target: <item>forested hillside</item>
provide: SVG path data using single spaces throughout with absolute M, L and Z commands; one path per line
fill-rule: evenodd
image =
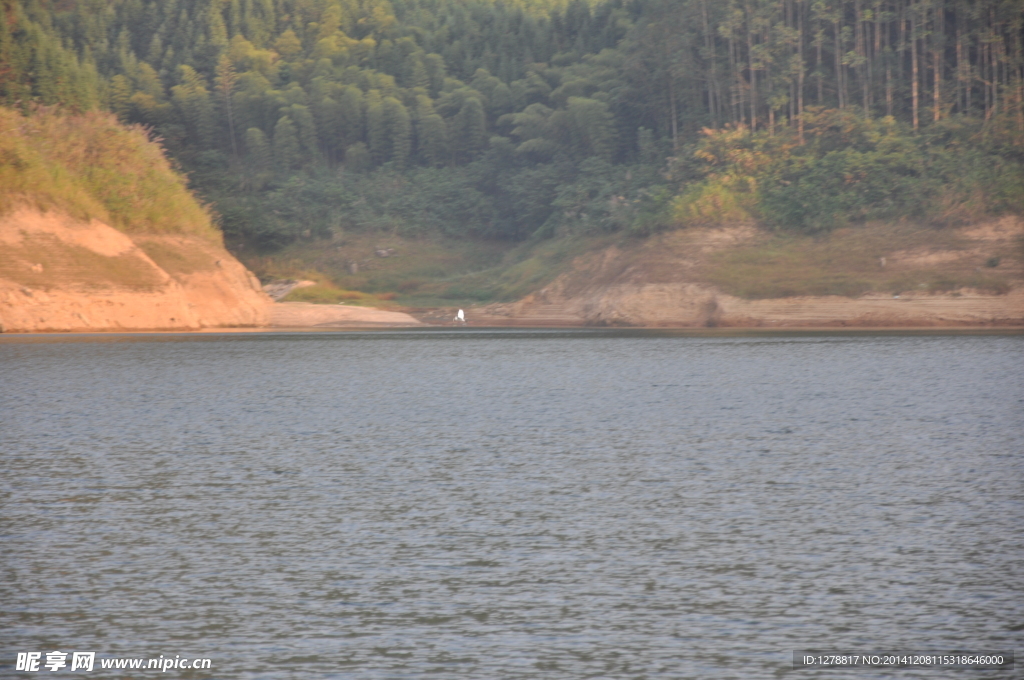
M 504 0 L 0 0 L 0 102 L 29 111 L 34 104 L 111 109 L 123 122 L 147 125 L 192 178 L 194 188 L 218 210 L 229 244 L 268 252 L 299 239 L 323 238 L 341 232 L 431 233 L 514 242 L 563 234 L 649 233 L 677 226 L 751 220 L 780 229 L 816 232 L 870 220 L 910 217 L 942 224 L 1024 209 L 1024 14 L 1020 0 Z

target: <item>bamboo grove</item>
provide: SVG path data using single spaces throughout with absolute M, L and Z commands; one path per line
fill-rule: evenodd
M 327 230 L 339 205 L 365 225 L 403 219 L 446 196 L 460 205 L 436 221 L 463 224 L 462 232 L 516 239 L 574 224 L 606 229 L 677 222 L 693 215 L 695 190 L 715 184 L 748 194 L 746 216 L 772 203 L 771 187 L 793 184 L 794 163 L 725 164 L 709 147 L 726 143 L 767 159 L 814 158 L 874 138 L 850 164 L 897 163 L 898 173 L 922 176 L 943 171 L 927 146 L 987 138 L 988 150 L 1016 177 L 1024 134 L 1024 7 L 1019 0 L 549 0 L 0 0 L 0 101 L 8 106 L 61 105 L 71 109 L 107 108 L 123 121 L 150 126 L 240 234 L 282 211 Z M 404 209 L 388 203 L 385 175 L 423 194 Z M 911 141 L 898 162 L 878 145 L 878 136 Z M 323 206 L 315 215 L 266 207 L 300 199 Z M 364 208 L 367 196 L 380 196 L 376 208 Z M 291 233 L 280 218 L 270 231 Z M 913 209 L 900 203 L 887 216 Z

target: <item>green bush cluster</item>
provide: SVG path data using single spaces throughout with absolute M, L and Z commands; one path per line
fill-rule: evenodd
M 710 132 L 696 154 L 707 178 L 689 190 L 689 195 L 701 198 L 716 190 L 730 199 L 718 199 L 719 211 L 711 215 L 712 220 L 727 221 L 738 214 L 759 219 L 776 228 L 816 233 L 866 221 L 911 218 L 935 224 L 957 224 L 989 214 L 1024 211 L 1024 164 L 1013 148 L 1018 138 L 1012 133 L 996 134 L 980 120 L 964 117 L 946 120 L 929 128 L 929 134 L 916 134 L 892 118 L 872 119 L 833 110 L 818 110 L 808 117 L 805 144 L 800 145 L 791 131 L 772 137 L 765 133 Z M 676 212 L 683 225 L 699 217 L 696 210 Z M 685 208 L 696 203 L 695 198 L 679 203 Z M 739 185 L 743 188 L 730 194 L 726 189 Z

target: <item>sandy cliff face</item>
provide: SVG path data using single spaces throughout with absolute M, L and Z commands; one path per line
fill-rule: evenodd
M 1003 253 L 999 270 L 1016 281 L 1009 291 L 999 295 L 966 288 L 931 294 L 918 288 L 892 293 L 868 293 L 855 298 L 835 295 L 746 299 L 725 293 L 701 276 L 701 268 L 718 253 L 752 242 L 759 235 L 752 226 L 688 230 L 656 237 L 631 250 L 615 246 L 577 258 L 570 270 L 542 289 L 515 303 L 490 305 L 474 312 L 480 323 L 523 325 L 656 326 L 669 327 L 774 327 L 855 326 L 867 327 L 938 326 L 1024 326 L 1024 265 L 1021 261 L 1019 243 L 1024 237 L 1024 221 L 1011 217 L 956 231 L 956 250 L 926 247 L 908 251 L 891 251 L 877 266 L 903 272 L 913 281 L 913 275 L 939 263 L 956 269 L 983 271 L 979 265 L 993 252 Z
M 267 323 L 271 301 L 261 290 L 258 280 L 217 243 L 195 236 L 127 235 L 95 220 L 85 223 L 60 214 L 24 209 L 0 217 L 0 331 L 9 332 L 110 330 L 185 330 L 213 327 L 261 326 Z

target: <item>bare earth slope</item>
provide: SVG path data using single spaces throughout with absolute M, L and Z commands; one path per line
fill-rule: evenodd
M 58 213 L 23 208 L 0 217 L 0 332 L 126 330 L 188 330 L 210 327 L 266 326 L 272 301 L 262 291 L 257 279 L 220 245 L 201 236 L 126 234 L 96 220 L 81 222 Z
M 1024 225 L 1019 218 L 1008 217 L 985 224 L 901 237 L 881 228 L 872 242 L 870 230 L 851 235 L 846 243 L 832 239 L 830 247 L 809 241 L 787 250 L 751 226 L 684 230 L 659 235 L 637 243 L 614 246 L 576 258 L 568 271 L 542 289 L 512 304 L 494 304 L 472 311 L 476 324 L 702 327 L 925 326 L 1024 326 L 1024 292 L 1021 250 Z M 823 289 L 864 286 L 858 294 L 736 295 L 724 291 L 749 286 L 751 280 L 772 290 L 786 290 L 787 271 L 802 285 L 813 274 Z

